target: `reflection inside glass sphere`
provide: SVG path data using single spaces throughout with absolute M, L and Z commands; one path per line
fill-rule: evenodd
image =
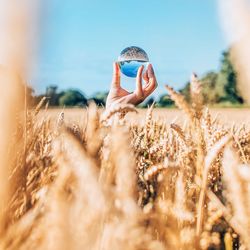
M 149 60 L 148 56 L 144 50 L 140 48 L 135 46 L 130 46 L 132 47 L 125 48 L 120 54 L 118 61 L 121 71 L 123 74 L 129 77 L 136 77 L 137 75 L 138 70 L 141 65 L 144 65 L 144 68 L 146 68 L 149 62 Z

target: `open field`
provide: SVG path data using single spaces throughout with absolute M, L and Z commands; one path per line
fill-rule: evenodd
M 155 72 L 163 72 L 159 82 L 180 82 L 170 78 L 182 78 L 196 64 L 198 72 L 210 65 L 216 50 L 209 46 L 217 42 L 211 34 L 220 34 L 201 23 L 212 24 L 215 16 L 207 16 L 210 8 L 207 3 L 200 9 L 198 2 L 214 2 L 210 1 L 199 1 L 193 6 L 187 1 L 149 1 L 143 5 L 137 1 L 123 1 L 120 7 L 115 1 L 79 1 L 83 6 L 73 1 L 58 1 L 45 6 L 29 6 L 29 2 L 41 1 L 3 1 L 1 18 L 0 47 L 8 65 L 7 70 L 0 65 L 0 81 L 2 88 L 0 97 L 0 250 L 250 250 L 250 61 L 250 31 L 246 35 L 246 40 L 237 44 L 243 30 L 249 30 L 250 19 L 244 14 L 244 0 L 218 0 L 224 6 L 231 2 L 231 7 L 225 13 L 225 20 L 238 19 L 236 14 L 242 17 L 243 24 L 236 25 L 232 32 L 237 39 L 223 55 L 220 69 L 215 67 L 199 80 L 195 72 L 185 87 L 178 92 L 166 84 L 167 96 L 160 96 L 158 107 L 175 104 L 176 109 L 154 109 L 153 105 L 147 109 L 138 109 L 132 104 L 138 104 L 151 94 L 157 85 L 153 70 L 150 65 L 146 75 L 140 68 L 136 82 L 135 92 L 131 93 L 121 88 L 117 63 L 114 71 L 110 94 L 105 100 L 109 109 L 104 110 L 89 102 L 82 93 L 74 89 L 72 83 L 90 93 L 96 87 L 97 92 L 91 99 L 104 104 L 106 95 L 98 91 L 107 88 L 105 84 L 112 52 L 131 37 L 135 41 L 148 40 L 144 43 L 153 54 L 149 61 L 158 61 Z M 203 103 L 218 103 L 222 105 L 237 105 L 248 108 L 206 108 Z M 53 109 L 50 105 L 68 106 L 87 105 L 87 109 Z M 32 36 L 29 25 L 35 23 L 35 17 L 39 17 L 43 29 L 35 28 Z M 229 58 L 232 49 L 238 69 L 235 73 Z M 242 79 L 244 98 L 238 95 L 238 77 Z M 26 84 L 33 83 L 31 75 L 38 87 L 34 92 Z M 128 57 L 118 65 L 132 65 Z M 170 9 L 170 2 L 177 2 L 178 9 Z M 35 54 L 42 59 L 35 63 L 31 55 Z M 169 2 L 166 8 L 154 9 L 162 6 L 159 2 Z M 40 93 L 47 83 L 54 83 L 46 88 L 46 93 Z M 43 21 L 49 21 L 49 30 L 45 29 Z M 133 61 L 145 63 L 137 56 Z M 142 74 L 146 84 L 141 84 Z M 201 38 L 205 39 L 200 44 L 196 44 Z M 69 90 L 60 89 L 69 86 Z M 56 15 L 51 15 L 54 9 Z
M 243 124 L 250 125 L 250 109 L 238 108 L 217 108 L 215 109 L 210 109 L 211 115 L 214 117 L 216 117 L 225 124 L 231 125 L 234 124 L 240 125 Z M 153 115 L 154 119 L 159 119 L 164 121 L 169 124 L 173 122 L 182 124 L 187 118 L 184 112 L 178 109 L 154 109 Z M 84 119 L 86 113 L 86 109 L 66 109 L 63 111 L 65 115 L 65 120 L 69 122 L 82 122 Z M 138 114 L 133 113 L 127 114 L 127 119 L 136 122 L 142 122 L 145 118 L 147 110 L 145 109 L 138 109 Z M 62 110 L 63 109 L 50 109 L 48 113 L 49 117 L 56 119 Z
M 106 250 L 229 250 L 250 249 L 250 130 L 249 126 L 250 116 L 250 109 L 214 109 L 210 111 L 203 106 L 201 92 L 193 92 L 191 105 L 177 92 L 169 88 L 170 96 L 180 109 L 160 109 L 136 110 L 133 105 L 119 104 L 104 113 L 93 104 L 87 109 L 42 109 L 48 100 L 44 97 L 35 110 L 27 110 L 25 122 L 18 120 L 16 129 L 12 134 L 11 146 L 9 150 L 9 167 L 5 177 L 0 175 L 2 183 L 8 178 L 5 190 L 6 198 L 2 212 L 2 229 L 0 226 L 0 250 L 42 250 L 46 249 L 61 250 L 75 249 Z

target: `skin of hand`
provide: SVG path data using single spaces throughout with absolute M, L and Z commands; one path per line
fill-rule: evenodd
M 157 86 L 157 82 L 152 65 L 150 64 L 148 65 L 147 70 L 143 73 L 144 66 L 140 66 L 137 73 L 136 82 L 136 86 L 135 90 L 131 93 L 121 87 L 120 80 L 120 70 L 119 66 L 117 62 L 116 61 L 113 65 L 113 78 L 111 84 L 110 90 L 107 98 L 106 105 L 107 110 L 111 107 L 115 106 L 117 104 L 130 104 L 137 105 L 144 101 L 156 88 Z M 144 85 L 142 85 L 143 80 L 145 81 Z

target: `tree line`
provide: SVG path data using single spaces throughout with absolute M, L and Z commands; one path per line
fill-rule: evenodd
M 231 54 L 230 49 L 222 53 L 222 56 L 220 68 L 218 72 L 212 71 L 208 72 L 200 79 L 202 86 L 202 91 L 204 98 L 205 103 L 213 105 L 216 104 L 223 104 L 228 105 L 241 104 L 245 103 L 243 99 L 237 88 L 237 74 L 231 60 Z M 46 93 L 39 95 L 35 95 L 33 90 L 29 87 L 27 91 L 27 95 L 32 105 L 36 105 L 41 99 L 46 96 L 49 101 L 49 105 L 54 107 L 59 106 L 73 107 L 74 106 L 82 107 L 86 107 L 90 101 L 95 102 L 99 106 L 105 106 L 106 99 L 108 94 L 107 92 L 99 92 L 94 95 L 90 98 L 88 98 L 79 90 L 75 89 L 71 89 L 60 91 L 58 91 L 58 87 L 55 85 L 51 85 L 46 88 Z M 169 107 L 174 105 L 168 94 L 163 94 L 156 100 L 152 97 L 146 100 L 141 106 L 142 108 L 151 105 L 154 101 L 158 107 Z M 183 88 L 179 90 L 185 97 L 189 102 L 190 98 L 190 82 L 187 82 Z

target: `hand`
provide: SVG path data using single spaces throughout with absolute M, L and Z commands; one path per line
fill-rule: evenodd
M 138 70 L 136 80 L 136 89 L 131 93 L 121 87 L 120 82 L 120 70 L 119 66 L 117 62 L 116 61 L 113 65 L 113 77 L 109 94 L 108 95 L 106 104 L 106 108 L 109 108 L 121 103 L 124 104 L 130 104 L 137 105 L 144 101 L 156 88 L 157 86 L 157 82 L 152 65 L 150 63 L 144 74 L 143 75 L 143 70 L 144 66 L 141 66 Z M 143 78 L 145 82 L 144 86 L 142 86 L 142 78 Z

